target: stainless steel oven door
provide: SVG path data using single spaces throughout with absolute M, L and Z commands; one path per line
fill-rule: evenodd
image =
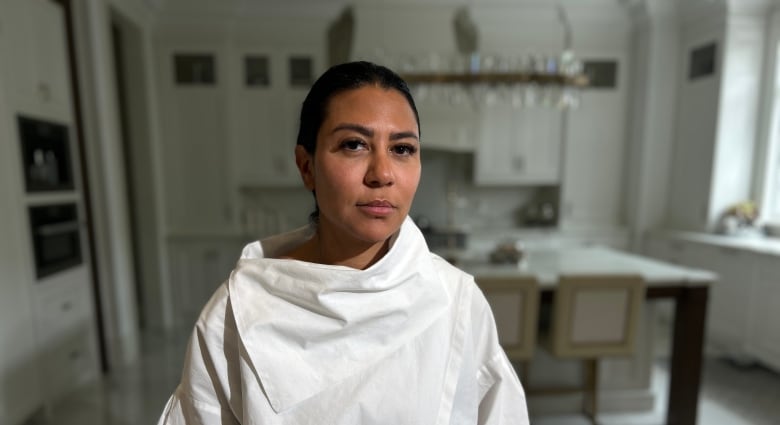
M 64 204 L 37 206 L 29 208 L 30 221 L 35 263 L 36 276 L 39 279 L 83 263 L 81 244 L 81 224 L 79 220 L 76 203 Z

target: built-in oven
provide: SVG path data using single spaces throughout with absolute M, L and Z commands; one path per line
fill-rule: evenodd
M 27 116 L 19 115 L 17 118 L 20 140 L 26 192 L 70 191 L 74 189 L 73 171 L 69 140 L 69 131 L 66 125 L 47 120 L 43 120 Z
M 59 204 L 34 206 L 29 207 L 29 220 L 31 228 L 36 276 L 39 279 L 78 265 L 82 264 L 81 227 L 76 203 L 63 203 Z

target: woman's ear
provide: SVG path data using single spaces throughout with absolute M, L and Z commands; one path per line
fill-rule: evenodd
M 304 184 L 309 191 L 315 190 L 314 177 L 314 159 L 313 155 L 308 153 L 302 145 L 296 145 L 295 152 L 296 164 Z

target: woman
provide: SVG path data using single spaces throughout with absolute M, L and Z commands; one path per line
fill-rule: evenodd
M 295 156 L 305 186 L 315 195 L 316 209 L 310 226 L 248 245 L 228 281 L 221 286 L 202 312 L 190 341 L 182 381 L 170 399 L 161 418 L 160 424 L 528 424 L 523 388 L 498 343 L 492 313 L 472 278 L 429 251 L 421 233 L 407 216 L 420 178 L 420 126 L 415 104 L 404 81 L 389 69 L 362 61 L 334 66 L 316 81 L 303 104 Z

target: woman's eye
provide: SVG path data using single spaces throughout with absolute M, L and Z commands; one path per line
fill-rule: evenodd
M 352 151 L 356 151 L 361 149 L 365 147 L 365 143 L 359 140 L 349 140 L 342 142 L 341 147 L 346 150 Z
M 413 155 L 417 152 L 417 148 L 415 146 L 411 145 L 403 144 L 398 144 L 400 145 L 396 145 L 391 148 L 393 152 L 394 153 L 400 155 L 409 156 Z

